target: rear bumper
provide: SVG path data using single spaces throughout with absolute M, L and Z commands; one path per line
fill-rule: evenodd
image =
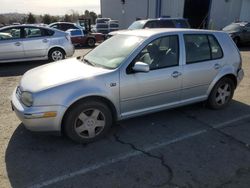
M 28 130 L 34 131 L 37 132 L 60 132 L 61 130 L 61 126 L 62 118 L 66 110 L 67 109 L 63 106 L 49 106 L 31 107 L 27 107 L 20 102 L 16 95 L 15 91 L 14 90 L 11 101 L 12 109 L 20 120 Z M 51 117 L 46 117 L 43 115 L 49 112 L 52 112 L 56 114 L 55 116 Z
M 68 57 L 69 57 L 73 56 L 75 52 L 75 48 L 73 44 L 69 44 L 65 50 L 67 58 Z
M 239 85 L 242 80 L 244 76 L 244 72 L 243 69 L 240 69 L 237 73 L 237 85 Z

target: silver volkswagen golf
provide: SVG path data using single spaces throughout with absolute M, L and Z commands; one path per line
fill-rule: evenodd
M 41 60 L 45 60 L 49 59 L 51 61 L 56 61 L 64 59 L 67 55 L 68 58 L 74 54 L 74 47 L 71 42 L 70 36 L 66 33 L 58 30 L 40 26 L 30 25 L 16 25 L 14 26 L 10 26 L 4 27 L 0 29 L 0 63 L 17 62 L 22 61 Z
M 19 86 L 14 90 L 12 98 L 12 108 L 28 130 L 37 131 L 52 131 L 64 133 L 73 140 L 80 143 L 92 142 L 101 137 L 108 131 L 114 121 L 116 121 L 158 111 L 202 101 L 206 101 L 209 106 L 214 109 L 221 109 L 228 105 L 232 98 L 235 90 L 244 75 L 241 65 L 241 57 L 238 49 L 228 34 L 221 32 L 201 30 L 181 29 L 154 29 L 146 30 L 123 31 L 112 37 L 81 58 L 70 59 L 42 66 L 28 71 L 22 78 Z

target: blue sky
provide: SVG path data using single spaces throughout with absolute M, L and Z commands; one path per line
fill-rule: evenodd
M 0 10 L 0 14 L 3 13 L 15 12 L 22 13 L 26 13 L 31 12 L 35 14 L 44 14 L 48 13 L 52 15 L 62 15 L 68 13 L 70 13 L 70 10 L 75 10 L 79 12 L 80 13 L 82 13 L 87 9 L 91 11 L 94 11 L 99 14 L 100 12 L 100 0 L 1 0 Z

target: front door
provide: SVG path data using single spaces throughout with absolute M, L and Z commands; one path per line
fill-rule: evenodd
M 122 116 L 129 117 L 129 116 L 138 115 L 142 113 L 163 109 L 172 104 L 179 103 L 180 97 L 182 78 L 181 74 L 182 70 L 181 66 L 179 66 L 179 43 L 178 36 L 174 35 L 175 36 L 166 36 L 155 40 L 147 45 L 138 55 L 132 63 L 128 66 L 126 70 L 121 70 L 120 83 L 120 105 Z M 150 71 L 146 73 L 136 73 L 132 71 L 133 64 L 138 61 L 143 62 L 148 64 L 150 68 Z

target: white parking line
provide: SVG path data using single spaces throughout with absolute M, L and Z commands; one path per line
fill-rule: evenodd
M 41 183 L 30 186 L 30 188 L 40 188 L 60 182 L 74 177 L 78 175 L 83 175 L 87 173 L 106 166 L 125 160 L 132 157 L 137 156 L 142 154 L 142 152 L 138 151 L 132 151 L 132 152 L 122 155 L 115 157 L 116 158 L 106 160 L 106 161 L 91 165 L 87 167 L 85 167 L 77 171 L 71 173 L 56 177 L 52 179 L 45 181 Z M 197 131 L 193 133 L 190 133 L 180 137 L 176 138 L 172 140 L 160 143 L 157 143 L 144 148 L 143 149 L 144 151 L 149 152 L 156 149 L 175 143 L 185 140 L 190 138 L 204 133 L 208 131 L 206 129 L 202 129 L 204 130 Z
M 137 156 L 143 154 L 142 152 L 138 151 L 132 151 L 132 152 L 122 155 L 115 157 L 116 158 L 106 160 L 106 161 L 91 165 L 83 168 L 77 171 L 72 172 L 61 176 L 56 177 L 52 179 L 30 186 L 30 188 L 40 188 L 60 182 L 74 177 L 78 175 L 83 175 L 87 173 L 106 166 L 125 160 L 129 158 Z M 144 148 L 142 148 L 144 151 L 149 152 L 153 150 L 161 148 L 174 143 L 180 142 L 182 141 L 204 133 L 208 131 L 206 129 L 202 129 L 202 130 L 187 134 L 165 142 L 159 143 L 154 144 Z M 212 126 L 215 128 L 221 128 L 236 122 L 241 121 L 245 119 L 250 118 L 250 114 L 248 114 L 225 122 L 214 125 Z
M 248 114 L 234 119 L 232 120 L 231 120 L 221 123 L 217 124 L 212 127 L 216 128 L 222 128 L 227 126 L 228 125 L 235 123 L 239 121 L 246 120 L 244 119 L 250 118 L 250 114 Z

